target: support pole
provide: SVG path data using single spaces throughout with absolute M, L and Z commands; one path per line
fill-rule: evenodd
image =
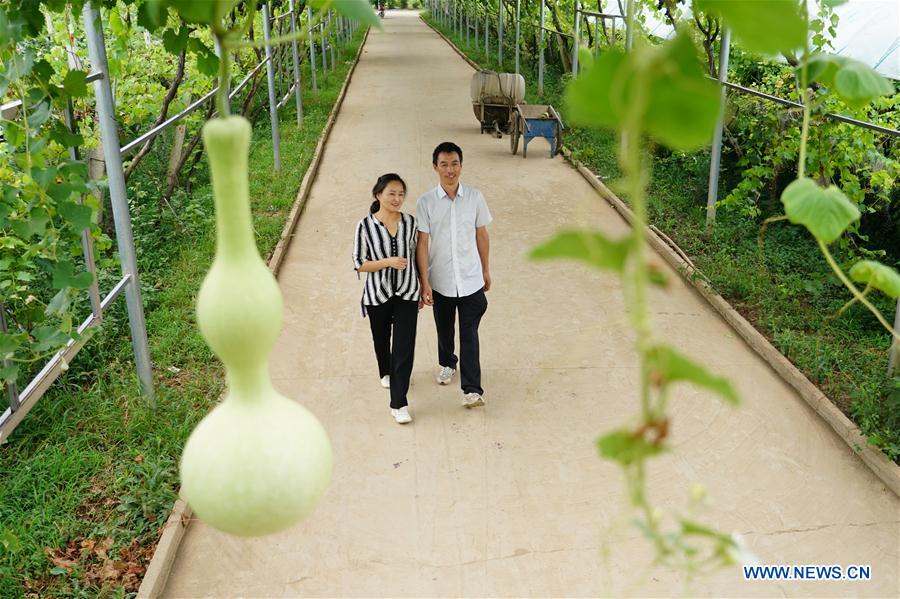
M 154 391 L 149 348 L 133 239 L 119 139 L 114 113 L 106 51 L 99 11 L 93 8 L 90 0 L 84 4 L 82 14 L 92 71 L 102 73 L 102 77 L 94 83 L 97 117 L 100 128 L 107 173 L 110 198 L 113 212 L 117 243 L 123 275 L 130 278 L 125 290 L 127 308 L 137 372 L 143 393 L 150 401 L 151 406 L 155 406 Z
M 575 0 L 574 5 L 574 36 L 571 62 L 572 66 L 572 75 L 577 77 L 578 73 L 578 52 L 580 44 L 580 24 L 581 20 L 580 7 L 580 2 Z
M 892 340 L 890 354 L 888 372 L 888 376 L 892 377 L 895 375 L 898 365 L 900 365 L 900 343 L 895 336 Z M 895 312 L 894 331 L 900 334 L 900 299 L 898 299 Z
M 516 33 L 515 66 L 515 73 L 519 75 L 520 69 L 520 30 L 521 8 L 521 0 L 516 0 Z
M 545 9 L 543 0 L 540 1 L 540 17 L 539 50 L 538 86 L 538 94 L 542 96 L 544 92 L 544 71 L 545 67 L 544 46 L 545 33 L 544 28 L 545 20 L 544 11 Z
M 278 119 L 278 101 L 276 96 L 274 80 L 274 67 L 272 59 L 272 48 L 269 42 L 271 35 L 271 29 L 269 9 L 269 3 L 265 1 L 262 5 L 265 52 L 267 60 L 266 68 L 267 74 L 269 107 L 273 147 L 274 161 L 274 169 L 276 173 L 281 171 L 280 140 L 280 135 Z
M 503 0 L 499 0 L 498 9 L 498 62 L 500 66 L 500 70 L 502 71 L 503 65 Z
M 317 86 L 317 82 L 316 65 L 313 23 L 313 15 L 310 1 L 307 4 L 308 30 L 311 73 L 311 83 L 314 96 L 317 96 L 318 91 Z
M 716 206 L 719 180 L 726 94 L 726 86 L 730 46 L 730 29 L 725 28 L 720 44 L 719 70 L 720 96 L 719 112 L 711 148 L 708 190 L 706 224 L 707 228 L 711 228 L 714 224 L 716 216 Z
M 299 57 L 298 41 L 296 39 L 292 41 L 292 50 L 293 68 L 295 96 L 297 119 L 298 126 L 302 126 L 303 116 L 303 111 L 300 72 L 299 66 L 300 62 Z M 291 33 L 295 35 L 297 31 L 297 15 L 295 7 L 295 0 L 289 0 L 289 8 L 291 15 Z

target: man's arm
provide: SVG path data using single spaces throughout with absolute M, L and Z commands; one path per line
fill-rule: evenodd
M 491 287 L 491 278 L 489 268 L 489 263 L 490 241 L 486 226 L 476 227 L 476 244 L 482 266 L 483 276 L 485 282 L 484 291 L 489 291 Z
M 428 263 L 429 243 L 430 235 L 421 231 L 418 232 L 416 251 L 416 266 L 419 273 L 422 301 L 427 305 L 433 305 L 433 295 L 428 276 Z

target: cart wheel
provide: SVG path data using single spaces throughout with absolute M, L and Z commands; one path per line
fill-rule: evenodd
M 510 133 L 510 146 L 511 152 L 514 156 L 517 153 L 519 141 L 520 132 L 519 131 L 519 121 L 518 116 L 515 112 L 511 118 Z
M 523 159 L 527 158 L 527 142 L 523 140 Z

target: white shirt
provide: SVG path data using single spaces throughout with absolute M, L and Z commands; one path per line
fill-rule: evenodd
M 481 262 L 476 243 L 475 229 L 491 224 L 492 218 L 483 195 L 479 190 L 459 184 L 455 199 L 451 200 L 440 185 L 420 197 L 417 202 L 416 215 L 418 230 L 429 235 L 428 254 L 428 273 L 430 284 L 436 292 L 449 297 L 464 297 L 477 292 L 485 285 Z

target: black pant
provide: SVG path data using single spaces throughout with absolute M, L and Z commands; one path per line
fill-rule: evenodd
M 457 367 L 457 363 L 461 361 L 461 386 L 464 393 L 484 393 L 481 384 L 480 351 L 478 332 L 480 322 L 487 309 L 488 303 L 483 288 L 476 293 L 462 297 L 450 297 L 434 292 L 433 312 L 437 331 L 439 362 L 441 366 Z M 460 349 L 460 360 L 454 353 L 456 311 L 459 311 Z
M 394 296 L 385 304 L 378 306 L 366 306 L 371 328 L 380 377 L 390 374 L 390 408 L 397 409 L 407 405 L 407 395 L 413 366 L 418 310 L 418 301 L 406 301 Z M 393 325 L 393 345 L 391 343 Z

